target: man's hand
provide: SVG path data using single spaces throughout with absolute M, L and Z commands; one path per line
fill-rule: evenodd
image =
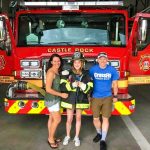
M 113 101 L 114 103 L 118 101 L 118 98 L 113 97 Z

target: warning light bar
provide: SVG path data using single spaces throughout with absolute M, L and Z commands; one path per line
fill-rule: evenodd
M 86 2 L 82 1 L 68 2 L 63 2 L 59 1 L 61 2 L 20 2 L 19 6 L 20 4 L 20 6 L 33 7 L 53 7 L 62 6 L 62 7 L 66 6 L 67 9 L 67 7 L 70 8 L 69 6 L 78 6 L 78 7 L 80 6 L 88 6 L 92 7 L 97 6 L 106 6 L 110 7 L 115 6 L 121 6 L 125 5 L 123 3 L 123 1 L 84 1 Z M 78 8 L 76 7 L 74 7 L 76 8 Z

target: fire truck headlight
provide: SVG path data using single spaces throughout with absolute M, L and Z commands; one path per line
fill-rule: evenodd
M 30 73 L 30 77 L 33 78 L 40 78 L 41 74 L 40 75 L 40 71 L 31 71 Z
M 29 67 L 30 65 L 31 64 L 27 61 L 21 61 L 21 67 Z
M 40 61 L 38 60 L 21 60 L 20 63 L 21 67 L 26 68 L 39 68 L 40 66 Z
M 30 62 L 31 67 L 36 67 L 37 69 L 40 65 L 40 62 L 37 60 L 33 61 Z
M 28 71 L 21 71 L 21 76 L 22 78 L 26 78 L 30 77 L 30 72 Z
M 110 65 L 116 68 L 119 68 L 120 66 L 120 65 L 119 61 L 117 61 L 113 60 L 115 61 L 110 61 Z
M 24 70 L 22 71 L 21 72 L 21 77 L 24 78 L 40 78 L 41 76 L 41 71 L 39 70 L 34 70 L 32 71 L 28 70 Z

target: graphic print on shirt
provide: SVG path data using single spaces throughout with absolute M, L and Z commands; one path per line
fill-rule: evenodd
M 112 75 L 110 74 L 112 73 L 94 73 L 94 75 L 95 79 L 100 80 L 110 80 Z

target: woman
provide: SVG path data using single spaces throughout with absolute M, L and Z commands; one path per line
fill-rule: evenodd
M 92 87 L 92 83 L 88 74 L 84 69 L 83 71 L 84 62 L 84 58 L 81 52 L 75 52 L 72 58 L 72 69 L 69 71 L 68 76 L 61 79 L 61 89 L 65 91 L 65 90 L 68 91 L 69 95 L 67 99 L 61 102 L 61 106 L 65 108 L 66 108 L 67 112 L 66 132 L 66 136 L 63 141 L 63 145 L 67 145 L 70 139 L 70 134 L 72 122 L 73 118 L 74 110 L 76 110 L 76 131 L 74 139 L 75 145 L 76 146 L 80 146 L 80 141 L 79 136 L 81 125 L 81 117 L 82 111 L 83 109 L 87 109 L 89 106 L 88 98 L 88 94 L 90 91 Z
M 50 113 L 48 123 L 48 142 L 51 148 L 58 148 L 58 142 L 60 142 L 60 139 L 56 139 L 55 136 L 55 132 L 57 128 L 57 127 L 61 120 L 60 107 L 60 99 L 62 98 L 64 99 L 68 97 L 68 94 L 66 93 L 61 93 L 60 90 L 60 78 L 59 73 L 61 69 L 62 65 L 62 58 L 57 54 L 53 54 L 50 58 L 48 67 L 46 77 L 46 90 L 45 101 L 45 105 L 47 106 Z

